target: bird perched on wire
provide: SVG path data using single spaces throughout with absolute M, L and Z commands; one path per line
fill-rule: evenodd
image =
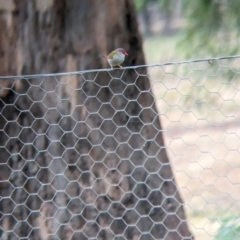
M 125 56 L 127 56 L 128 55 L 126 51 L 122 48 L 117 48 L 108 55 L 101 55 L 101 57 L 105 58 L 107 60 L 111 67 L 112 70 L 114 66 L 120 66 L 118 67 L 122 68 L 121 64 L 124 62 L 125 58 Z

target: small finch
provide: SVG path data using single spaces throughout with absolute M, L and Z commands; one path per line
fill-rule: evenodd
M 122 48 L 117 48 L 108 55 L 102 55 L 102 57 L 106 59 L 110 65 L 112 70 L 113 68 L 113 66 L 120 66 L 118 67 L 122 68 L 121 64 L 124 62 L 125 58 L 125 56 L 127 56 L 128 55 L 126 51 Z

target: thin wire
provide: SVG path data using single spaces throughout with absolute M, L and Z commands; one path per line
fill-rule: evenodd
M 41 74 L 25 75 L 5 76 L 0 76 L 0 79 L 9 79 L 14 80 L 23 79 L 38 78 L 53 77 L 71 75 L 75 75 L 79 74 L 79 75 L 87 73 L 102 72 L 108 71 L 107 72 L 111 71 L 111 68 L 107 68 L 105 69 L 100 69 L 86 70 L 67 72 L 55 73 Z M 201 59 L 189 60 L 173 62 L 162 63 L 154 64 L 141 65 L 124 67 L 123 66 L 122 70 L 131 69 L 135 69 L 145 67 L 150 67 L 163 66 L 180 64 L 193 63 L 200 62 L 204 62 L 206 61 L 210 63 L 210 61 L 215 60 L 232 59 L 236 58 L 240 58 L 240 55 L 234 55 L 232 56 L 212 57 L 211 58 Z

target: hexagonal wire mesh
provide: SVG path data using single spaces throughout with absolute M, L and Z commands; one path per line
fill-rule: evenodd
M 1 78 L 1 99 L 0 132 L 1 136 L 0 185 L 1 189 L 0 208 L 1 234 L 3 239 L 172 239 L 168 232 L 179 232 L 177 239 L 182 239 L 180 224 L 174 225 L 174 220 L 168 225 L 166 219 L 178 210 L 164 212 L 161 220 L 154 218 L 156 209 L 164 208 L 164 200 L 166 196 L 182 205 L 176 194 L 176 189 L 170 193 L 161 190 L 165 182 L 164 175 L 167 171 L 168 161 L 163 162 L 161 157 L 167 151 L 178 190 L 183 199 L 188 226 L 196 239 L 215 239 L 217 232 L 227 224 L 225 217 L 229 217 L 233 223 L 228 231 L 236 233 L 235 239 L 240 239 L 239 228 L 240 178 L 239 146 L 240 130 L 240 96 L 239 57 L 230 57 L 156 65 L 132 67 L 111 71 L 107 69 L 81 72 Z M 159 133 L 164 139 L 164 146 L 157 141 Z M 175 184 L 173 178 L 168 175 L 167 180 Z M 155 124 L 160 119 L 162 128 Z M 145 81 L 151 83 L 142 87 Z

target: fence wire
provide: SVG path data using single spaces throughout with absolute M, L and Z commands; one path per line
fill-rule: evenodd
M 240 239 L 240 160 L 240 56 L 207 59 L 115 69 L 92 70 L 67 73 L 0 77 L 0 228 L 0 239 L 175 239 L 223 239 Z

